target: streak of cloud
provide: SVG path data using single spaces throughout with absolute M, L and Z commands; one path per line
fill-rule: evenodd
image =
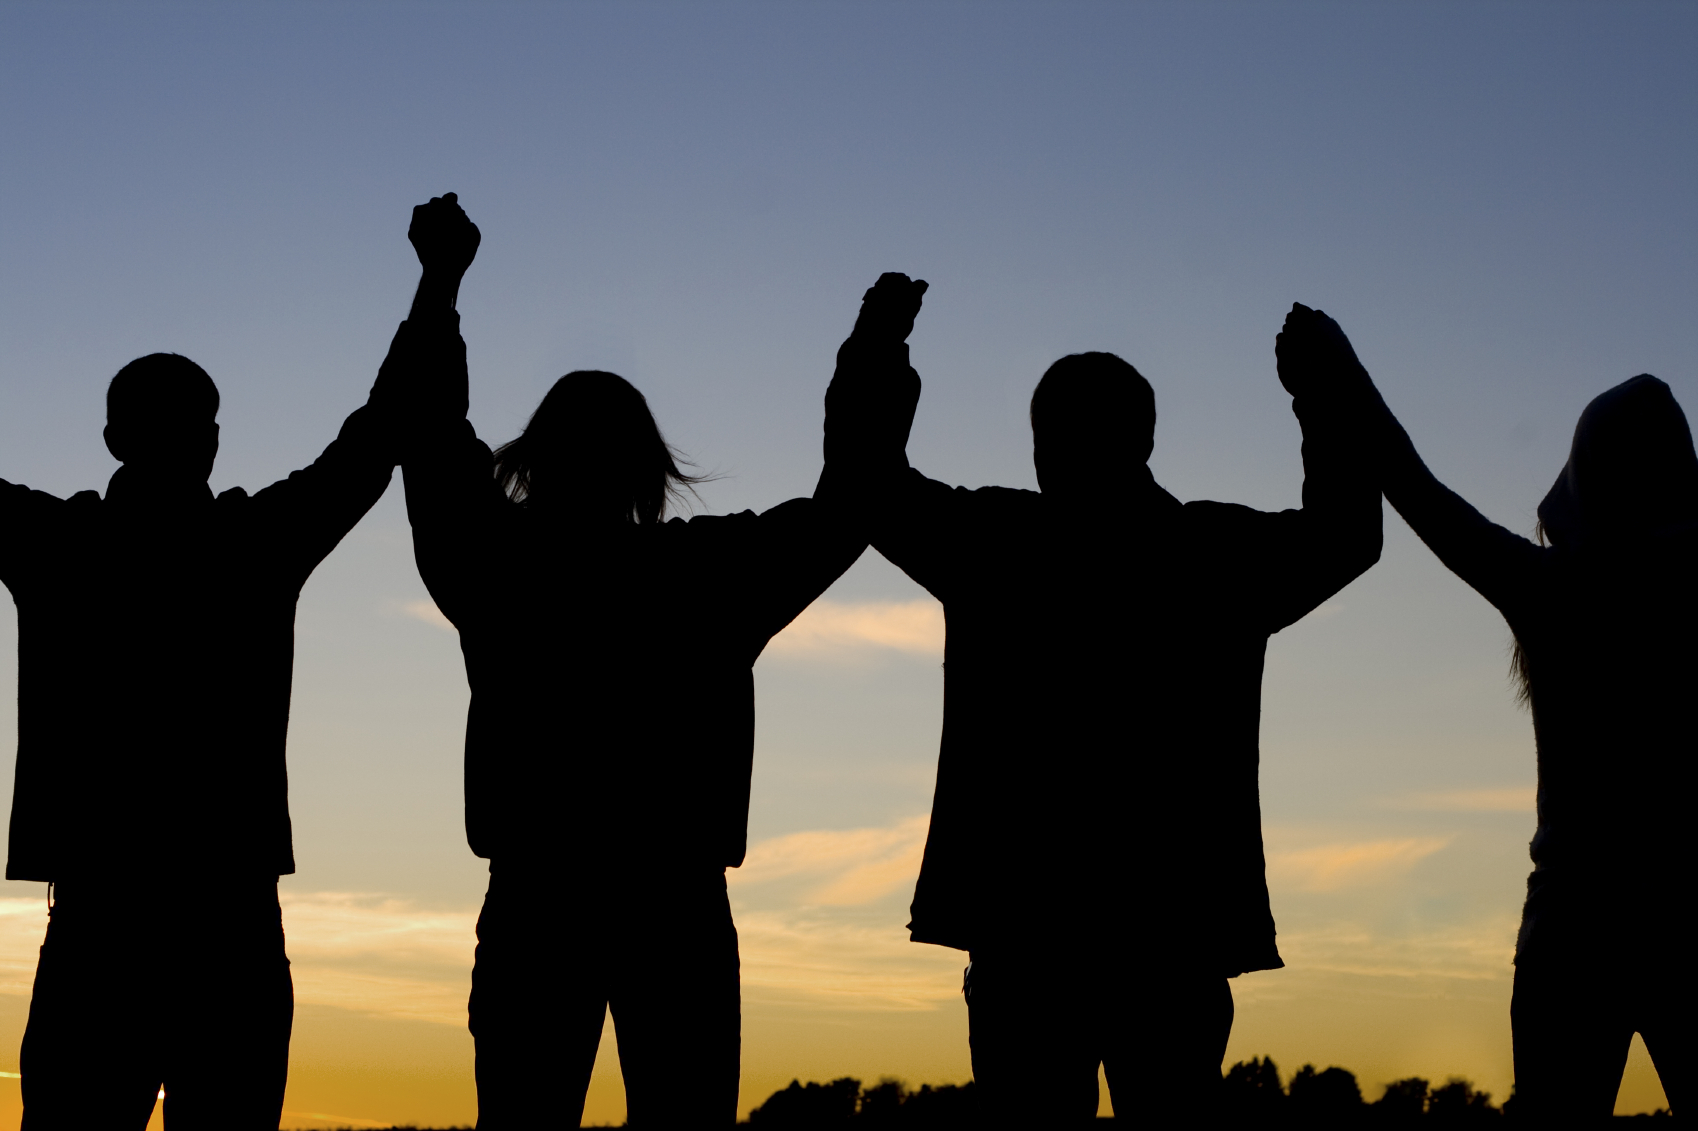
M 1507 812 L 1532 814 L 1535 810 L 1536 786 L 1529 784 L 1520 786 L 1465 789 L 1417 793 L 1386 802 L 1386 807 L 1406 810 L 1452 812 Z
M 927 597 L 904 602 L 873 602 L 847 603 L 824 599 L 817 600 L 769 643 L 767 652 L 798 658 L 846 658 L 869 649 L 886 649 L 916 655 L 942 657 L 944 641 L 944 616 L 941 604 Z
M 285 890 L 281 895 L 286 935 L 298 1001 L 328 1005 L 380 1016 L 464 1025 L 475 941 L 476 911 L 422 910 L 409 901 L 383 896 L 332 892 L 298 893 Z
M 1333 892 L 1391 881 L 1404 875 L 1422 860 L 1446 847 L 1453 838 L 1428 836 L 1328 844 L 1269 854 L 1268 872 L 1271 885 L 1310 892 Z
M 1288 966 L 1326 972 L 1403 980 L 1434 977 L 1472 981 L 1507 980 L 1512 974 L 1512 960 L 1519 916 L 1513 909 L 1482 919 L 1397 936 L 1361 923 L 1337 921 L 1312 929 L 1280 933 L 1279 944 Z
M 406 616 L 449 632 L 459 631 L 430 599 L 420 599 L 399 604 L 400 611 Z
M 857 906 L 872 903 L 901 888 L 910 887 L 917 877 L 930 817 L 922 813 L 891 827 L 803 831 L 763 841 L 752 846 L 743 867 L 728 872 L 728 879 L 736 890 L 774 881 L 800 878 L 808 884 L 801 897 L 804 904 L 828 906 Z

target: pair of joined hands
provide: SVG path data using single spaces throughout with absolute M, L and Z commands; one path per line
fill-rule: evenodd
M 1346 335 L 1335 321 L 1322 312 L 1295 302 L 1275 340 L 1276 360 L 1281 384 L 1294 396 L 1336 387 L 1341 383 L 1358 384 L 1367 377 Z M 929 283 L 895 272 L 884 274 L 866 293 L 852 336 L 874 343 L 894 344 L 905 340 L 912 330 Z
M 1274 345 L 1281 384 L 1294 396 L 1367 378 L 1346 335 L 1335 321 L 1322 312 L 1295 302 Z M 481 241 L 481 233 L 459 204 L 456 194 L 451 192 L 414 208 L 408 236 L 426 273 L 458 279 L 470 267 Z M 897 272 L 883 274 L 866 293 L 852 335 L 869 343 L 894 344 L 907 340 L 930 284 Z

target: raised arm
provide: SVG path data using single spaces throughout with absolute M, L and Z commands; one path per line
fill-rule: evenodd
M 1327 380 L 1342 388 L 1347 398 L 1359 406 L 1373 466 L 1386 498 L 1444 564 L 1504 612 L 1522 595 L 1548 554 L 1532 541 L 1492 522 L 1435 477 L 1418 454 L 1406 431 L 1392 414 L 1338 324 L 1322 312 L 1312 310 L 1296 329 L 1295 349 Z M 1295 329 L 1288 320 L 1288 335 Z
M 1276 340 L 1276 362 L 1281 383 L 1293 397 L 1293 410 L 1303 431 L 1303 508 L 1257 518 L 1254 581 L 1246 590 L 1257 599 L 1268 630 L 1276 630 L 1304 616 L 1378 561 L 1382 540 L 1380 494 L 1370 454 L 1363 380 L 1325 349 L 1318 325 L 1325 316 L 1296 303 Z
M 941 560 L 955 541 L 945 532 L 954 502 L 967 493 L 930 480 L 909 466 L 906 447 L 921 390 L 920 377 L 910 364 L 907 341 L 929 285 L 899 273 L 886 273 L 866 292 L 853 330 L 838 351 L 836 372 L 826 394 L 825 467 L 815 499 L 830 500 L 850 511 L 879 552 L 937 594 L 937 578 L 948 572 Z
M 12 590 L 15 599 L 21 586 L 43 567 L 42 562 L 53 560 L 43 552 L 49 550 L 57 536 L 56 527 L 72 503 L 41 491 L 33 490 L 23 485 L 0 480 L 0 583 Z
M 373 400 L 382 400 L 400 435 L 399 446 L 417 566 L 437 606 L 455 623 L 464 627 L 480 594 L 487 592 L 479 567 L 491 554 L 495 523 L 502 517 L 504 499 L 494 478 L 492 453 L 466 419 L 469 397 L 465 348 L 454 307 L 461 277 L 475 255 L 482 236 L 459 207 L 453 193 L 416 208 L 409 234 L 424 268 L 408 322 L 420 328 L 415 347 L 399 354 L 381 377 Z
M 408 234 L 421 262 L 421 277 L 408 319 L 399 326 L 366 404 L 348 417 L 337 438 L 312 465 L 257 493 L 253 500 L 258 518 L 273 534 L 280 555 L 300 568 L 304 579 L 385 492 L 405 440 L 415 431 L 413 418 L 426 407 L 439 414 L 444 403 L 456 405 L 463 418 L 465 397 L 464 352 L 454 305 L 462 276 L 475 255 L 480 236 L 451 193 L 415 208 Z M 408 388 L 414 381 L 425 382 L 426 389 Z
M 929 284 L 898 273 L 886 273 L 866 292 L 854 329 L 838 350 L 836 370 L 827 391 L 824 447 L 825 467 L 815 497 L 831 496 L 860 507 L 875 505 L 894 477 L 908 467 L 905 449 L 920 394 L 921 380 L 910 364 L 907 341 Z

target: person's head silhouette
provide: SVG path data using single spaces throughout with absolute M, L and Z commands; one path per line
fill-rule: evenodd
M 1131 469 L 1147 463 L 1152 451 L 1156 415 L 1153 390 L 1145 378 L 1120 357 L 1103 351 L 1064 356 L 1047 370 L 1033 394 L 1030 411 L 1037 476 L 1042 493 L 1080 499 L 1102 496 Z
M 1639 538 L 1667 527 L 1698 522 L 1698 460 L 1688 422 L 1668 385 L 1651 375 L 1640 375 L 1612 388 L 1590 402 L 1578 421 L 1567 465 L 1538 509 L 1541 526 L 1554 545 L 1591 546 Z
M 560 378 L 548 392 L 519 437 L 495 450 L 495 474 L 509 498 L 529 508 L 589 517 L 594 521 L 652 523 L 661 521 L 668 499 L 699 480 L 680 471 L 676 452 L 665 442 L 643 395 L 625 379 L 606 371 L 574 371 Z
M 209 375 L 191 360 L 176 354 L 155 353 L 136 359 L 125 366 L 112 378 L 107 395 L 107 423 L 103 434 L 110 453 L 129 469 L 152 480 L 204 483 L 210 475 L 218 449 L 219 429 L 215 419 L 219 408 L 219 394 Z

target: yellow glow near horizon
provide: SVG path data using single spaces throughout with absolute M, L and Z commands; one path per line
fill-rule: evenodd
M 887 827 L 791 834 L 752 845 L 747 872 L 731 874 L 743 955 L 745 1016 L 742 1114 L 793 1079 L 900 1076 L 913 1084 L 962 1082 L 969 1077 L 959 952 L 909 943 L 901 924 L 927 822 L 920 814 Z M 294 1127 L 468 1124 L 475 1119 L 470 1040 L 464 1028 L 476 909 L 448 912 L 376 895 L 285 892 L 284 910 L 299 1004 L 284 1125 Z M 1338 1064 L 1355 1072 L 1370 1099 L 1386 1081 L 1408 1075 L 1466 1075 L 1501 1099 L 1509 1086 L 1508 1001 L 1514 908 L 1475 928 L 1399 938 L 1360 923 L 1281 933 L 1288 969 L 1245 976 L 1232 984 L 1239 1009 L 1227 1061 L 1272 1054 L 1287 1078 L 1301 1063 Z M 1296 860 L 1273 870 L 1298 884 L 1392 883 L 1433 846 L 1380 840 L 1284 848 L 1296 834 L 1270 829 L 1270 860 Z M 46 911 L 42 899 L 0 899 L 0 1039 L 17 1048 Z M 625 1114 L 614 1035 L 608 1024 L 590 1091 L 585 1123 L 618 1123 Z M 1617 1109 L 1626 1113 L 1667 1104 L 1637 1040 Z M 0 1094 L 0 1120 L 14 1125 L 19 1108 L 15 1083 Z

